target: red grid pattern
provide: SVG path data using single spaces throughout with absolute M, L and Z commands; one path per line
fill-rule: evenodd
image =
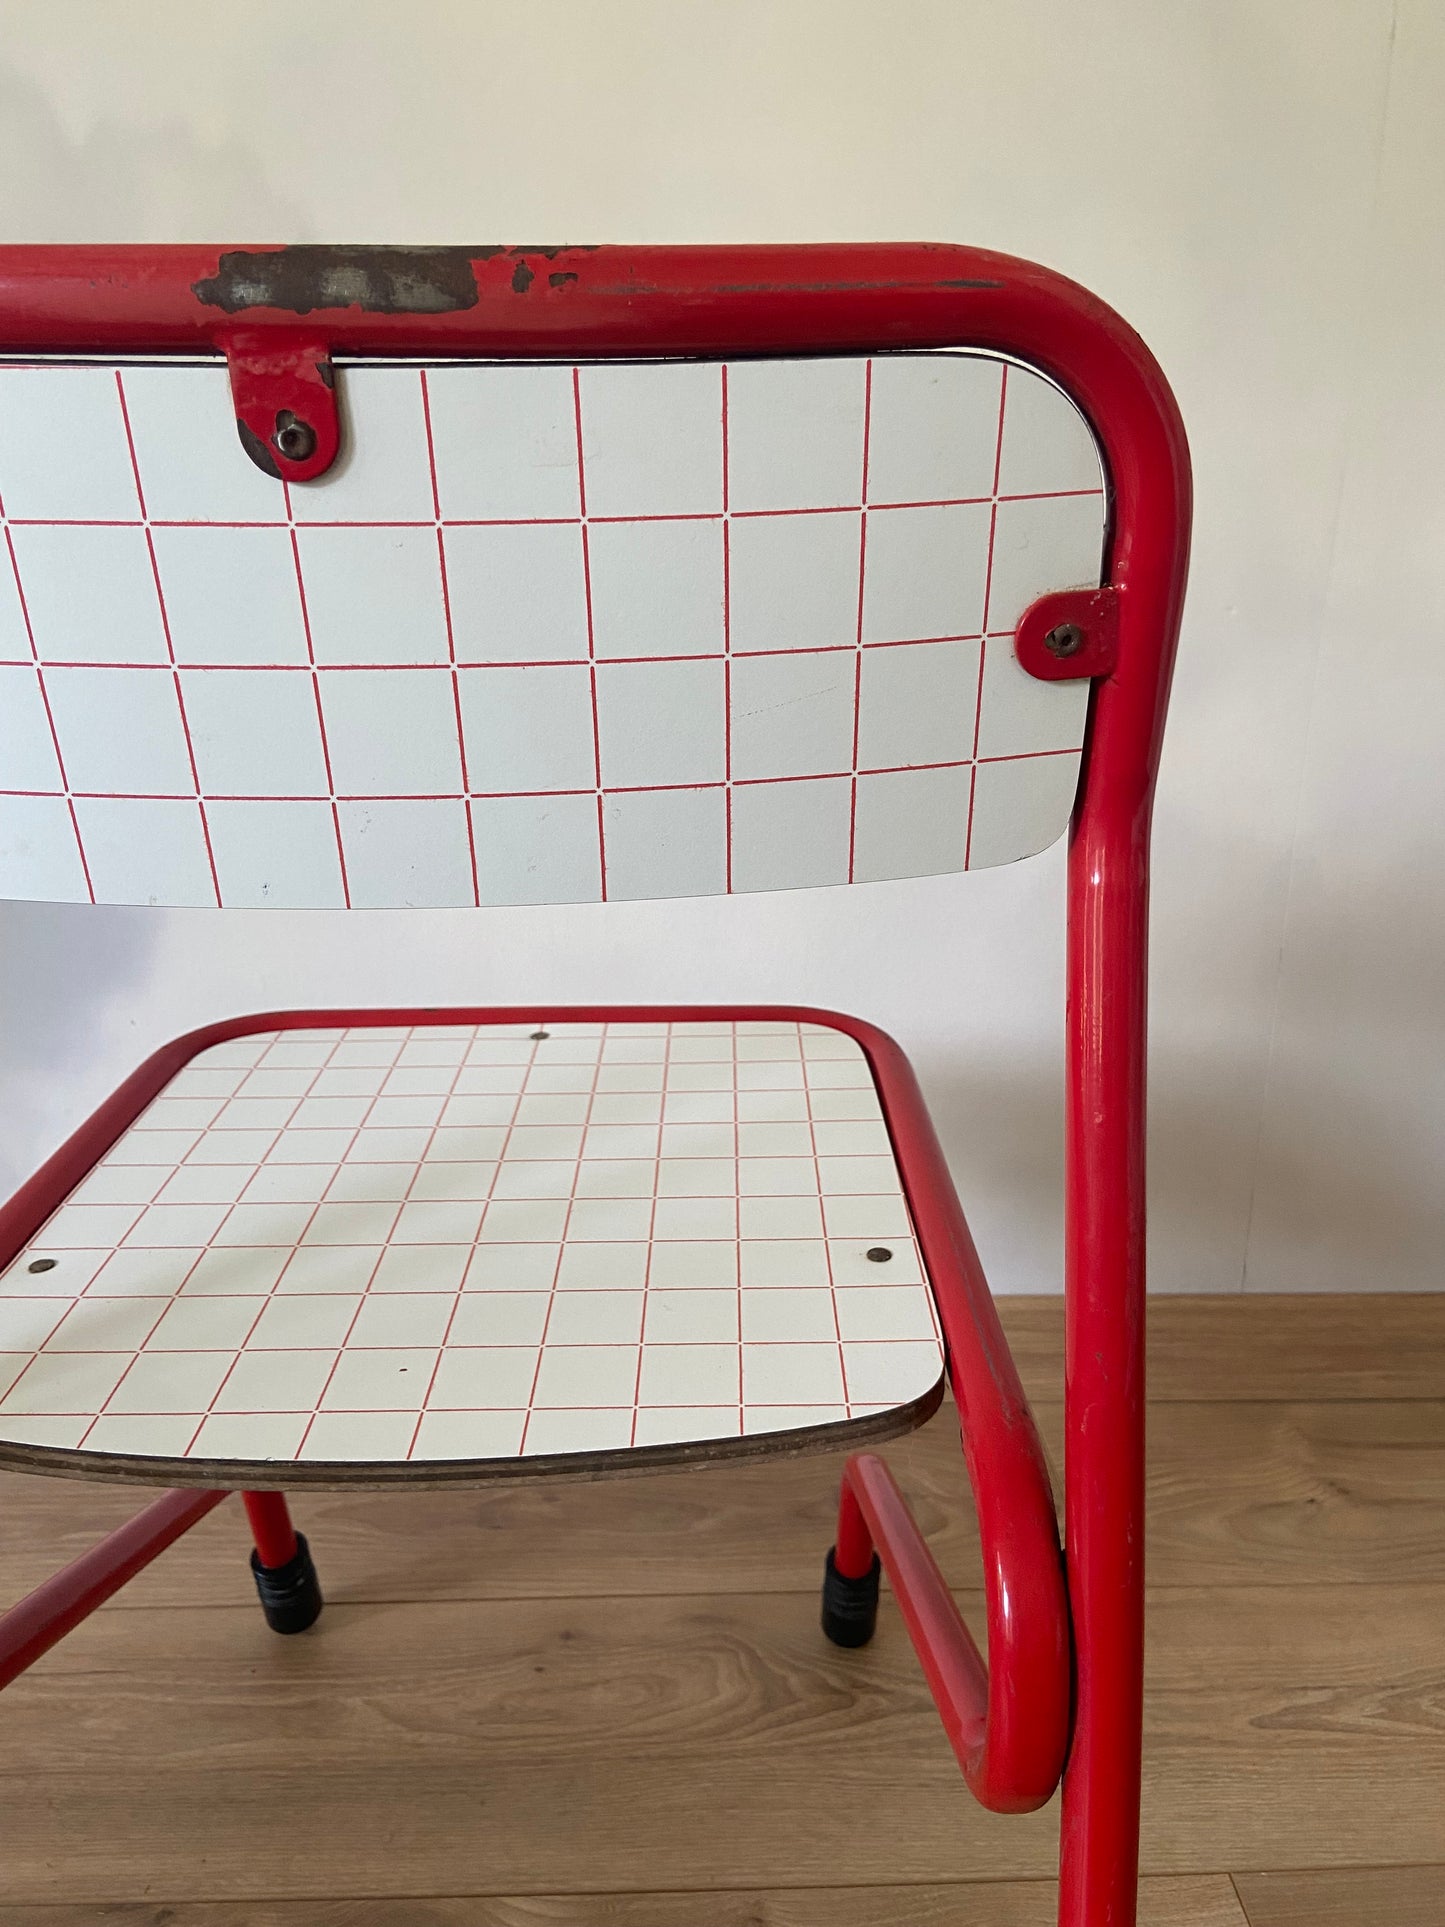
M 993 467 L 992 498 L 990 504 L 987 559 L 985 576 L 983 625 L 986 634 L 989 626 L 989 608 L 992 591 L 995 546 L 997 531 L 999 493 L 1008 387 L 1009 369 L 1006 363 L 1001 370 L 998 415 Z M 973 758 L 978 761 L 984 697 L 984 661 L 980 660 L 974 719 Z M 966 867 L 972 854 L 974 805 L 975 797 L 971 789 L 965 849 Z
M 576 442 L 577 480 L 581 526 L 581 549 L 586 618 L 588 679 L 591 714 L 593 768 L 596 802 L 599 881 L 599 895 L 604 902 L 607 898 L 607 864 L 601 753 L 600 719 L 597 695 L 597 672 L 589 522 L 588 518 L 580 369 L 575 366 L 572 370 L 572 392 Z
M 827 1424 L 912 1404 L 938 1385 L 942 1356 L 932 1303 L 867 1060 L 852 1037 L 823 1025 L 756 1021 L 614 1023 L 417 1026 L 257 1033 L 204 1051 L 178 1073 L 0 1277 L 0 1439 L 145 1456 L 324 1462 L 506 1458 L 662 1444 Z
M 122 372 L 115 369 L 115 386 L 139 511 L 144 528 L 147 554 L 176 700 L 206 853 L 215 903 L 219 906 L 221 899 L 205 804 L 203 797 L 182 684 L 176 658 L 164 591 L 138 463 Z M 37 674 L 43 681 L 43 670 L 37 668 Z
M 305 581 L 294 513 L 290 485 L 283 480 L 282 486 L 297 593 L 297 598 L 306 650 L 306 667 L 310 677 L 329 802 L 344 906 L 352 907 L 346 863 L 346 858 L 320 684 L 307 601 Z M 423 376 L 423 406 L 426 393 Z M 445 579 L 443 575 L 443 591 L 445 595 Z
M 568 371 L 577 512 L 468 516 L 447 511 L 456 458 L 439 452 L 436 423 L 458 370 L 352 369 L 357 464 L 365 468 L 372 409 L 415 408 L 427 516 L 322 516 L 328 483 L 276 490 L 276 518 L 177 520 L 148 512 L 144 466 L 165 458 L 138 443 L 122 367 L 112 371 L 137 503 L 135 517 L 34 515 L 0 495 L 23 635 L 21 652 L 0 648 L 0 669 L 34 676 L 55 783 L 18 781 L 0 744 L 0 809 L 64 801 L 65 849 L 31 817 L 0 839 L 11 895 L 87 895 L 91 901 L 472 903 L 703 893 L 936 872 L 1028 854 L 1064 827 L 1087 705 L 1084 685 L 1036 685 L 1012 662 L 1012 625 L 1025 602 L 1096 572 L 1104 496 L 1079 485 L 1081 424 L 1038 376 L 986 357 L 934 356 L 857 360 L 859 453 L 852 483 L 829 492 L 809 473 L 806 435 L 794 483 L 782 450 L 782 492 L 792 485 L 803 501 L 738 500 L 736 454 L 756 466 L 759 406 L 738 425 L 736 392 L 749 364 Z M 182 551 L 158 552 L 155 531 L 285 531 L 298 618 L 295 649 L 246 636 L 243 654 L 217 657 L 176 632 L 165 582 Z M 869 466 L 876 429 L 875 367 L 891 374 L 885 413 L 915 406 L 895 379 L 903 362 L 928 382 L 990 383 L 988 443 L 978 492 L 878 494 Z M 142 529 L 164 652 L 129 651 L 121 617 L 114 642 L 33 617 L 33 584 L 55 561 L 27 547 L 30 531 Z M 463 532 L 577 530 L 582 634 L 552 637 L 517 606 L 500 613 L 476 578 Z M 716 438 L 690 468 L 633 450 L 621 484 L 602 382 L 620 372 L 664 382 L 684 373 L 682 436 L 702 382 L 712 383 Z M 247 785 L 224 779 L 248 767 L 248 746 L 195 731 L 193 712 L 208 677 L 244 673 L 309 678 L 314 726 L 287 719 L 264 777 Z M 180 781 L 158 748 L 170 719 L 147 709 L 122 783 L 86 781 L 95 757 L 73 700 L 57 715 L 56 682 L 98 707 L 104 671 L 149 680 L 167 670 L 185 756 Z M 392 555 L 407 560 L 409 532 L 434 532 L 435 647 L 403 625 L 392 648 L 357 642 Z M 157 816 L 145 889 L 130 870 L 100 876 L 81 806 L 117 800 L 193 809 L 200 840 L 192 862 L 184 813 Z M 599 582 L 597 542 L 629 527 L 675 539 L 688 528 L 718 532 L 716 579 L 686 550 L 643 552 L 619 605 L 616 566 Z M 816 610 L 834 591 L 814 552 L 830 519 L 857 518 L 856 589 L 846 635 Z M 256 835 L 263 803 L 274 839 L 309 851 L 288 895 L 229 868 L 234 841 Z M 548 711 L 585 676 L 588 737 L 585 769 Z M 375 531 L 353 586 L 326 557 L 326 532 Z M 1008 608 L 993 608 L 1002 510 L 1018 521 Z M 419 870 L 397 805 L 426 806 L 427 839 L 447 853 Z M 1059 487 L 1008 489 L 1009 393 L 1025 391 L 1014 468 Z M 740 532 L 765 522 L 799 530 L 796 550 L 739 551 Z M 768 590 L 782 601 L 773 631 L 738 636 L 740 586 L 755 626 Z M 601 460 L 611 492 L 639 491 L 627 513 L 592 499 L 591 468 Z M 514 820 L 485 806 L 526 802 L 534 811 L 516 853 L 506 854 Z M 815 439 L 843 443 L 837 402 L 818 403 Z M 769 710 L 786 714 L 797 741 L 780 749 L 767 737 Z M 522 444 L 515 490 L 524 499 L 541 459 Z M 569 802 L 595 816 L 595 851 L 582 847 Z M 326 848 L 312 847 L 309 806 L 327 812 Z M 553 653 L 507 647 L 510 621 Z M 968 716 L 953 688 L 970 651 Z M 212 824 L 219 807 L 232 827 L 219 858 Z M 430 699 L 434 678 L 446 680 L 445 727 Z M 712 621 L 716 641 L 688 637 L 688 622 Z M 773 364 L 805 384 L 818 364 Z M 975 815 L 989 813 L 986 849 L 975 848 Z M 614 640 L 629 620 L 643 625 L 630 649 Z M 477 594 L 493 628 L 477 646 Z M 843 719 L 834 659 L 851 681 Z M 656 854 L 671 838 L 688 846 L 683 860 Z M 798 664 L 796 687 L 764 666 Z M 1016 773 L 1006 786 L 981 777 L 1000 765 Z M 538 370 L 470 369 L 493 380 Z M 627 798 L 650 799 L 649 812 L 628 816 Z M 1057 406 L 1040 428 L 1040 394 Z M 57 396 L 73 369 L 52 369 Z M 530 763 L 500 739 L 537 751 Z M 665 400 L 648 403 L 664 429 Z M 954 788 L 919 785 L 929 772 Z

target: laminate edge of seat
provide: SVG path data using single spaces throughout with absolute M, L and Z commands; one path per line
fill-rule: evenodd
M 100 1484 L 239 1490 L 318 1490 L 476 1488 L 544 1481 L 589 1482 L 686 1468 L 851 1452 L 908 1434 L 932 1419 L 945 1399 L 945 1372 L 927 1393 L 905 1405 L 857 1418 L 783 1431 L 597 1451 L 482 1460 L 365 1462 L 211 1460 L 127 1455 L 0 1441 L 0 1470 Z

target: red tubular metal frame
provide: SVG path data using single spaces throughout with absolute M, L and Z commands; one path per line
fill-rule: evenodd
M 0 1617 L 0 1689 L 12 1681 L 229 1495 L 225 1491 L 177 1489 L 166 1493 L 48 1580 Z
M 884 1551 L 909 1625 L 974 1789 L 993 1806 L 1036 1805 L 1064 1757 L 1060 1927 L 1128 1927 L 1135 1920 L 1142 1713 L 1144 1150 L 1148 859 L 1152 801 L 1187 567 L 1191 491 L 1186 440 L 1173 396 L 1147 348 L 1114 312 L 1069 280 L 1006 256 L 950 246 L 888 245 L 785 247 L 407 250 L 21 247 L 0 249 L 0 353 L 227 353 L 243 412 L 250 370 L 303 354 L 561 358 L 851 353 L 969 346 L 1016 356 L 1055 379 L 1090 420 L 1104 456 L 1113 510 L 1105 580 L 1117 598 L 1116 657 L 1093 684 L 1084 768 L 1069 846 L 1066 1146 L 1066 1472 L 1064 1566 L 1059 1564 L 1038 1443 L 930 1125 L 910 1166 L 901 1140 L 900 1159 L 936 1288 L 944 1330 L 985 1549 L 990 1661 L 987 1678 L 891 1482 L 854 1460 L 845 1505 L 855 1555 L 865 1529 Z M 896 1138 L 908 1137 L 883 1080 L 917 1091 L 876 1032 L 844 1023 L 869 1044 Z M 41 1202 L 40 1173 L 0 1218 L 10 1232 Z M 77 1157 L 75 1140 L 47 1168 L 52 1186 Z M 1061 1643 L 1072 1628 L 1073 1708 Z
M 226 1490 L 181 1487 L 167 1492 L 0 1616 L 0 1691 L 231 1494 Z M 271 1568 L 285 1567 L 296 1555 L 298 1544 L 285 1499 L 279 1492 L 246 1492 L 242 1495 L 261 1565 Z
M 247 1491 L 242 1496 L 258 1557 L 264 1567 L 274 1569 L 288 1565 L 296 1556 L 298 1544 L 285 1497 L 282 1493 L 270 1491 Z
M 1062 1665 L 1032 1674 L 1019 1672 L 1017 1651 L 994 1655 L 995 1687 L 991 1690 L 990 1673 L 887 1463 L 871 1453 L 849 1459 L 843 1477 L 835 1553 L 837 1571 L 854 1580 L 869 1571 L 877 1547 L 945 1728 L 971 1790 L 983 1805 L 1000 1812 L 1024 1812 L 1044 1804 L 1057 1786 L 1067 1734 L 1067 1620 L 1055 1621 L 1035 1598 L 1019 1599 L 1003 1625 L 1011 1631 L 1015 1616 L 1046 1636 L 1059 1628 Z M 1015 1557 L 1007 1563 L 1020 1570 L 1022 1562 Z M 1062 1696 L 1052 1690 L 1062 1678 Z

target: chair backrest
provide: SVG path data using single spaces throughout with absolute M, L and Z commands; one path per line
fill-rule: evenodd
M 1066 826 L 1078 785 L 1090 682 L 1039 680 L 1014 655 L 1019 616 L 1046 593 L 1098 585 L 1106 533 L 1106 483 L 1093 433 L 1070 398 L 1036 369 L 986 349 L 896 348 L 882 332 L 873 352 L 669 357 L 642 325 L 627 357 L 569 352 L 564 312 L 549 359 L 500 359 L 485 320 L 426 360 L 344 356 L 352 315 L 306 318 L 335 367 L 341 453 L 315 480 L 284 480 L 281 458 L 234 424 L 249 344 L 213 335 L 225 358 L 121 354 L 103 301 L 70 317 L 57 355 L 4 313 L 20 249 L 0 269 L 0 350 L 19 344 L 0 367 L 0 896 L 103 902 L 278 907 L 515 904 L 711 894 L 937 874 L 1011 861 L 1046 847 Z M 83 340 L 102 358 L 64 359 Z

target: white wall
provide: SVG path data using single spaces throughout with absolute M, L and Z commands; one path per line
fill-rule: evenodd
M 256 0 L 239 12 L 194 0 L 0 0 L 0 238 L 19 241 L 958 239 L 1038 258 L 1090 284 L 1141 327 L 1173 379 L 1191 432 L 1198 483 L 1196 558 L 1160 799 L 1154 948 L 1153 1283 L 1157 1290 L 1436 1288 L 1445 1283 L 1441 1006 L 1445 999 L 1445 594 L 1445 384 L 1442 380 L 1445 22 L 1436 0 L 988 0 L 416 0 L 409 6 Z M 885 1024 L 916 1054 L 997 1290 L 1053 1290 L 1058 1280 L 1062 861 L 1058 850 L 1013 869 L 960 880 L 725 902 L 487 913 L 260 915 L 9 908 L 0 924 L 0 1187 L 13 1182 L 164 1035 L 216 1014 L 300 1001 L 786 997 L 848 1007 Z

